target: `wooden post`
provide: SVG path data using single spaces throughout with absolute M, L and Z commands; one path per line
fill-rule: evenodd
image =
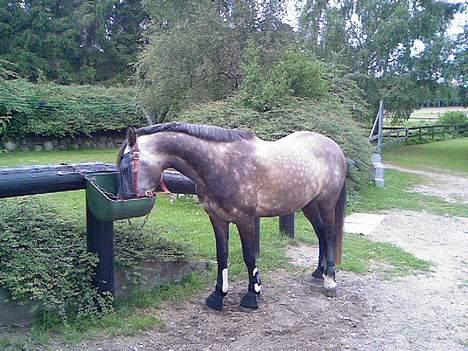
M 434 139 L 435 132 L 435 128 L 433 125 L 432 130 L 432 139 Z
M 422 130 L 423 129 L 419 128 L 419 139 L 421 142 L 422 138 Z
M 294 238 L 295 236 L 295 213 L 289 213 L 291 214 L 284 215 L 279 217 L 279 229 L 281 233 L 283 233 L 287 234 L 290 238 Z
M 382 153 L 383 139 L 383 133 L 384 113 L 384 107 L 383 100 L 381 100 L 379 105 L 378 120 L 378 143 L 377 148 L 379 153 Z
M 89 209 L 87 199 L 86 201 L 87 238 L 87 249 L 91 252 L 96 253 L 99 260 L 95 269 L 95 274 L 93 278 L 93 285 L 98 288 L 99 292 L 103 293 L 108 292 L 114 295 L 114 227 L 113 222 L 107 222 L 101 221 L 94 217 Z

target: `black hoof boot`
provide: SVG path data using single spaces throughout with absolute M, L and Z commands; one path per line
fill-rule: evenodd
M 317 268 L 312 274 L 312 281 L 315 282 L 319 283 L 323 283 L 323 270 L 321 268 Z
M 332 297 L 332 298 L 337 296 L 336 288 L 323 288 L 323 293 L 328 297 Z
M 240 305 L 243 307 L 253 310 L 258 309 L 258 294 L 254 293 L 255 292 L 248 291 L 247 294 L 245 294 L 241 300 Z
M 215 310 L 220 311 L 223 309 L 223 304 L 224 294 L 221 293 L 217 291 L 215 291 L 209 295 L 206 300 L 206 305 L 210 308 Z

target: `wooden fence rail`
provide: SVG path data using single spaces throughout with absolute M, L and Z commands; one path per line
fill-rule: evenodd
M 463 124 L 451 125 L 446 125 L 442 124 L 438 125 L 414 127 L 405 128 L 397 127 L 383 127 L 381 136 L 382 140 L 381 142 L 382 146 L 387 146 L 416 138 L 416 139 L 421 140 L 425 138 L 435 139 L 436 136 L 440 136 L 441 135 L 444 140 L 449 135 L 459 137 L 468 135 L 468 123 L 461 123 Z M 377 134 L 369 137 L 369 142 L 377 142 L 379 139 L 379 135 Z

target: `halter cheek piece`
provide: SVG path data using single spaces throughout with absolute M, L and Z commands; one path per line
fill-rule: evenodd
M 148 190 L 144 192 L 138 192 L 138 173 L 140 166 L 140 157 L 138 144 L 137 140 L 134 145 L 132 154 L 133 158 L 132 159 L 133 163 L 132 167 L 133 179 L 133 192 L 137 198 L 146 197 L 153 197 L 156 195 L 156 191 Z M 163 174 L 161 174 L 161 178 L 159 184 L 158 184 L 165 193 L 171 193 L 168 189 L 163 180 Z

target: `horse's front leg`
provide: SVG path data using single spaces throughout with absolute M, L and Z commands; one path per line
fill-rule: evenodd
M 228 251 L 229 229 L 229 222 L 220 220 L 214 216 L 210 215 L 210 219 L 214 229 L 216 241 L 217 256 L 218 270 L 216 287 L 214 292 L 210 294 L 206 300 L 207 306 L 211 308 L 219 311 L 223 309 L 223 300 L 228 290 Z
M 250 309 L 258 309 L 258 295 L 260 294 L 261 286 L 260 274 L 256 266 L 256 261 L 258 254 L 258 245 L 256 231 L 256 223 L 255 218 L 250 218 L 252 219 L 243 223 L 236 223 L 238 228 L 242 244 L 243 254 L 244 260 L 247 267 L 249 281 L 248 290 L 241 300 L 240 305 Z

